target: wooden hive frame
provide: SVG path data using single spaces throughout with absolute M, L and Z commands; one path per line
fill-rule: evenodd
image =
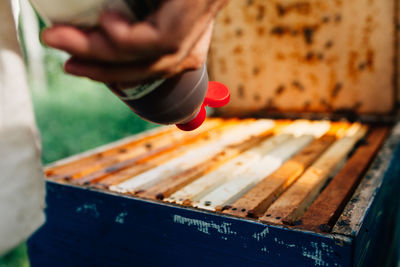
M 213 211 L 219 211 L 244 218 L 257 218 L 270 224 L 299 225 L 303 228 L 316 231 L 327 231 L 331 229 L 389 131 L 388 126 L 373 127 L 365 140 L 368 127 L 355 123 L 298 121 L 244 120 L 229 120 L 212 119 L 196 132 L 184 133 L 169 127 L 122 145 L 80 159 L 69 163 L 58 164 L 45 169 L 49 180 L 80 185 L 134 195 L 153 200 L 157 199 Z M 321 189 L 347 156 L 362 138 L 366 143 L 358 148 L 324 191 L 320 194 Z M 319 216 L 322 211 L 326 216 Z
M 217 244 L 230 247 L 229 252 L 220 254 L 215 260 L 225 260 L 235 254 L 240 239 L 256 251 L 245 250 L 255 267 L 266 260 L 270 263 L 292 264 L 297 261 L 317 265 L 338 264 L 346 267 L 353 259 L 350 253 L 355 253 L 359 262 L 373 262 L 364 251 L 364 247 L 355 246 L 360 238 L 371 240 L 377 237 L 368 232 L 376 221 L 376 212 L 388 215 L 394 207 L 386 207 L 380 211 L 372 204 L 389 194 L 383 183 L 391 183 L 394 189 L 399 183 L 396 178 L 400 171 L 394 160 L 399 150 L 400 124 L 391 129 L 386 126 L 371 126 L 365 138 L 366 130 L 364 125 L 339 122 L 278 121 L 249 119 L 245 120 L 232 120 L 210 119 L 204 128 L 195 132 L 183 134 L 171 127 L 162 128 L 108 147 L 49 166 L 46 170 L 48 177 L 47 213 L 50 218 L 50 226 L 37 234 L 46 241 L 60 238 L 58 233 L 67 230 L 75 239 L 85 243 L 82 238 L 95 233 L 108 225 L 113 225 L 113 229 L 138 236 L 145 247 L 149 248 L 142 231 L 151 236 L 146 230 L 146 222 L 156 227 L 158 219 L 164 222 L 156 232 L 160 234 L 174 235 L 182 231 L 212 247 L 212 240 L 220 239 Z M 256 162 L 274 163 L 272 155 L 288 156 L 275 167 L 271 165 L 259 166 L 264 174 L 257 179 L 252 176 L 233 176 L 224 178 L 229 190 L 235 190 L 244 178 L 254 178 L 255 183 L 245 183 L 240 186 L 252 185 L 242 192 L 236 191 L 236 197 L 229 206 L 202 205 L 200 200 L 207 200 L 223 183 L 196 198 L 171 199 L 180 192 L 189 192 L 188 187 L 210 174 L 213 180 L 233 168 L 224 168 L 231 162 L 257 166 Z M 131 183 L 138 177 L 170 162 L 184 163 L 186 167 L 180 170 L 170 169 L 165 177 L 152 178 L 144 183 Z M 113 246 L 123 246 L 127 240 L 106 235 L 101 242 L 121 242 Z M 278 256 L 285 251 L 289 253 L 293 247 L 307 251 L 301 255 L 287 255 L 287 259 Z M 192 164 L 178 160 L 186 155 L 204 156 Z M 45 246 L 47 255 L 58 255 L 57 244 L 53 249 Z M 135 221 L 135 230 L 125 230 L 125 222 Z M 38 248 L 38 239 L 33 236 L 29 250 Z M 311 125 L 315 127 L 310 132 L 320 131 L 314 136 L 309 136 L 310 130 L 298 130 Z M 314 183 L 305 188 L 301 184 L 310 180 L 310 174 Z M 81 232 L 80 221 L 94 229 L 83 228 L 85 232 Z M 70 175 L 75 165 L 77 170 L 91 170 Z M 137 158 L 142 159 L 129 166 L 125 164 Z M 219 147 L 210 152 L 209 148 L 218 143 Z M 383 142 L 385 143 L 375 159 L 374 157 Z M 72 225 L 61 224 L 62 220 L 68 220 Z M 342 162 L 339 172 L 333 168 Z M 203 147 L 207 147 L 208 153 L 202 155 Z M 103 160 L 99 168 L 96 158 Z M 328 173 L 335 174 L 330 182 Z M 164 241 L 170 244 L 171 240 L 167 237 Z M 133 172 L 125 171 L 132 168 L 137 169 Z M 164 139 L 175 140 L 172 144 Z M 321 192 L 322 185 L 329 183 Z M 165 260 L 171 264 L 172 257 Z M 58 214 L 61 207 L 64 215 Z M 211 234 L 212 239 L 203 238 Z M 352 149 L 357 142 L 358 148 Z M 122 258 L 129 255 L 122 253 Z M 375 258 L 375 262 L 383 259 Z M 143 164 L 147 167 L 139 168 Z

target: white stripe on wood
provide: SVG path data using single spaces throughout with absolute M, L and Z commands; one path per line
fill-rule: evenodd
M 287 160 L 307 145 L 313 141 L 313 136 L 305 135 L 288 140 L 257 161 L 253 161 L 248 171 L 240 173 L 239 175 L 233 177 L 227 182 L 197 201 L 192 205 L 201 208 L 211 210 L 215 210 L 222 206 L 231 204 L 256 185 L 263 179 L 268 176 L 280 167 Z
M 361 125 L 356 123 L 347 130 L 345 136 L 337 141 L 310 167 L 306 171 L 293 185 L 274 202 L 260 219 L 272 223 L 279 223 L 283 220 L 290 221 L 298 220 L 314 200 L 317 196 L 331 174 L 336 170 L 338 165 L 348 154 L 352 150 L 354 146 L 367 132 L 367 127 Z
M 313 134 L 317 137 L 321 135 L 329 129 L 330 127 L 329 123 L 325 122 L 313 123 L 301 120 L 302 121 L 296 121 L 290 125 L 281 130 L 281 134 L 266 140 L 257 147 L 249 150 L 236 158 L 221 166 L 212 172 L 198 179 L 182 189 L 178 191 L 169 198 L 164 201 L 175 202 L 182 204 L 185 201 L 195 201 L 200 199 L 227 181 L 233 179 L 242 173 L 249 172 L 253 165 L 257 163 L 263 156 L 289 139 L 293 138 L 293 135 L 308 134 Z
M 296 120 L 296 121 L 285 128 L 282 132 L 291 134 L 296 137 L 302 136 L 305 135 L 311 135 L 316 138 L 320 137 L 327 132 L 330 128 L 330 122 L 328 121 L 318 121 L 300 120 Z
M 264 154 L 269 152 L 275 147 L 291 138 L 291 135 L 287 134 L 283 134 L 269 138 L 258 146 L 247 151 L 235 158 L 222 165 L 213 171 L 198 179 L 175 193 L 169 198 L 164 199 L 165 201 L 174 202 L 181 204 L 186 200 L 191 200 L 198 199 L 207 194 L 232 177 L 248 171 L 253 162 L 257 162 Z
M 233 128 L 231 128 L 216 139 L 211 141 L 205 145 L 195 149 L 191 150 L 179 157 L 171 160 L 166 163 L 141 174 L 133 177 L 117 185 L 110 187 L 110 190 L 118 192 L 132 192 L 148 188 L 154 185 L 160 181 L 184 171 L 210 159 L 228 146 L 234 144 L 239 143 L 244 141 L 253 135 L 258 135 L 272 128 L 276 124 L 271 120 L 259 120 L 252 122 L 238 125 Z

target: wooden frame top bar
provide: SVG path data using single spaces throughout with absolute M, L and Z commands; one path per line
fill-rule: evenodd
M 367 127 L 359 123 L 299 120 L 261 120 L 251 119 L 243 120 L 235 119 L 229 120 L 218 119 L 211 120 L 201 132 L 184 134 L 170 128 L 155 131 L 129 142 L 117 145 L 81 158 L 48 168 L 49 179 L 60 182 L 92 187 L 108 191 L 115 191 L 119 194 L 127 194 L 158 201 L 169 202 L 194 208 L 214 211 L 243 218 L 255 219 L 268 224 L 277 224 L 287 227 L 299 227 L 317 232 L 319 228 L 310 226 L 306 219 L 308 215 L 307 211 L 310 205 L 309 214 L 314 209 L 312 204 L 316 205 L 320 190 L 334 173 L 345 165 L 343 172 L 349 167 L 345 164 L 348 153 L 355 149 L 355 155 L 364 154 L 363 146 L 357 147 L 355 143 L 365 135 Z M 146 144 L 150 139 L 153 144 L 152 151 L 136 154 L 128 152 L 122 161 L 112 162 L 122 148 L 125 151 L 135 150 L 135 144 Z M 376 150 L 388 130 L 384 130 L 372 130 L 372 134 L 368 137 Z M 79 172 L 89 172 L 76 179 L 59 179 L 57 175 L 74 172 L 73 166 L 79 166 Z M 302 182 L 308 174 L 319 178 L 316 184 L 304 186 Z M 153 176 L 159 169 L 169 165 L 174 166 L 166 175 Z M 283 201 L 292 207 L 286 214 L 278 204 Z M 329 217 L 330 228 L 336 221 L 337 215 Z M 368 166 L 369 160 L 363 160 L 361 166 L 365 170 Z M 299 197 L 297 188 L 302 188 L 304 197 Z M 101 162 L 107 162 L 103 166 L 94 160 L 100 156 Z M 97 165 L 101 168 L 90 173 L 90 168 Z M 340 204 L 342 208 L 348 197 L 348 193 Z M 304 215 L 304 226 L 298 225 Z M 338 181 L 334 180 L 327 188 L 331 187 Z M 124 192 L 115 189 L 127 187 Z M 166 150 L 162 148 L 166 145 L 172 149 Z M 171 135 L 171 142 L 164 143 L 168 139 Z M 134 160 L 138 156 L 144 160 Z M 357 175 L 351 179 L 357 179 L 361 176 Z M 183 138 L 174 138 L 181 134 Z

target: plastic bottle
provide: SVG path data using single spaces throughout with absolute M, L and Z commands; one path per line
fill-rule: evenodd
M 216 82 L 208 82 L 208 77 L 205 64 L 201 69 L 192 71 L 186 71 L 173 77 L 163 80 L 159 80 L 152 83 L 141 85 L 131 88 L 122 88 L 116 84 L 108 84 L 109 88 L 139 116 L 148 121 L 160 124 L 176 124 L 180 129 L 189 131 L 197 128 L 204 122 L 206 115 L 205 106 L 216 107 L 220 107 L 226 105 L 229 101 L 230 96 L 229 91 L 224 85 Z M 104 9 L 109 10 L 118 11 L 136 20 L 142 20 L 148 12 L 152 12 L 161 1 L 155 0 L 151 1 L 99 0 L 86 0 L 82 2 L 81 0 L 31 0 L 32 4 L 47 23 L 58 23 L 69 24 L 81 27 L 92 27 L 96 25 L 100 14 Z
M 142 85 L 135 88 L 122 90 L 114 85 L 109 85 L 112 91 L 132 109 L 139 116 L 148 121 L 160 124 L 176 124 L 181 130 L 192 130 L 200 126 L 205 118 L 205 106 L 218 107 L 225 105 L 229 102 L 229 92 L 226 87 L 219 83 L 215 82 L 208 82 L 208 77 L 205 64 L 201 69 L 192 71 L 187 71 L 171 78 L 146 85 Z

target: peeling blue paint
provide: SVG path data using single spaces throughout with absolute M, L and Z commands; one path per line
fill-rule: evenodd
M 210 235 L 210 229 L 215 229 L 219 233 L 227 235 L 235 235 L 238 233 L 236 232 L 231 230 L 230 226 L 232 224 L 223 222 L 224 223 L 218 224 L 214 223 L 213 221 L 209 222 L 201 220 L 183 217 L 179 215 L 174 215 L 173 218 L 173 222 L 176 223 L 186 225 L 190 227 L 193 226 L 199 231 L 206 234 Z
M 126 212 L 122 212 L 118 214 L 115 219 L 115 222 L 122 224 L 124 224 L 125 220 L 125 217 L 129 214 Z
M 254 238 L 258 241 L 259 241 L 265 238 L 269 234 L 269 230 L 268 227 L 264 227 L 266 228 L 261 232 L 259 233 L 255 233 L 251 236 Z
M 86 203 L 82 205 L 77 207 L 76 209 L 76 213 L 78 213 L 93 216 L 91 217 L 98 218 L 99 216 L 99 212 L 98 212 L 96 204 L 92 203 L 93 204 L 87 203 Z
M 301 266 L 332 266 L 351 266 L 351 239 L 343 239 L 339 246 L 337 242 L 338 236 L 321 235 L 277 226 L 267 226 L 258 222 L 229 217 L 223 215 L 125 196 L 116 195 L 47 181 L 47 187 L 52 188 L 47 195 L 47 223 L 29 240 L 29 250 L 32 266 L 74 266 L 78 263 L 82 266 L 133 266 L 177 266 L 177 258 L 182 263 L 190 262 L 192 266 L 250 266 L 254 267 Z M 336 253 L 331 253 L 333 247 Z

